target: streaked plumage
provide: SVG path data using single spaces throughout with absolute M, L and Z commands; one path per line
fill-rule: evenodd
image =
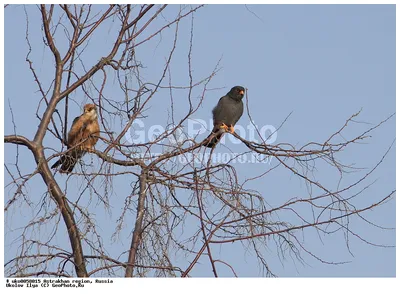
M 93 149 L 98 140 L 98 137 L 100 133 L 100 130 L 98 122 L 96 106 L 93 104 L 86 104 L 84 107 L 84 113 L 80 116 L 75 118 L 73 122 L 69 133 L 68 134 L 68 149 L 67 153 L 60 158 L 56 163 L 52 165 L 53 169 L 61 164 L 60 172 L 66 173 L 70 173 L 80 158 L 85 154 L 87 149 Z

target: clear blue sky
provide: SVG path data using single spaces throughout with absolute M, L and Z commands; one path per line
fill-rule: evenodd
M 221 69 L 211 83 L 212 88 L 223 88 L 208 92 L 205 103 L 194 118 L 208 119 L 216 102 L 234 85 L 242 85 L 248 89 L 249 105 L 252 117 L 257 124 L 279 126 L 289 113 L 293 113 L 278 134 L 276 143 L 287 142 L 299 147 L 310 141 L 324 141 L 352 115 L 362 109 L 357 123 L 350 126 L 345 135 L 350 137 L 385 119 L 395 111 L 395 5 L 248 5 L 208 5 L 194 15 L 193 75 L 197 79 L 208 75 L 220 58 Z M 372 247 L 350 236 L 351 256 L 341 234 L 319 238 L 314 232 L 306 232 L 304 242 L 313 253 L 329 261 L 351 261 L 350 263 L 336 266 L 324 264 L 304 254 L 304 264 L 293 262 L 290 256 L 281 262 L 277 257 L 275 250 L 270 250 L 266 256 L 270 267 L 276 275 L 286 277 L 345 276 L 395 276 L 395 249 Z M 25 16 L 22 6 L 7 8 L 5 12 L 5 57 L 4 134 L 14 133 L 8 101 L 13 109 L 18 134 L 31 138 L 38 125 L 35 112 L 40 97 L 25 59 L 27 48 L 25 40 Z M 123 180 L 116 185 L 109 197 L 113 206 L 107 211 L 97 205 L 97 200 L 86 192 L 85 197 L 92 200 L 93 210 L 99 223 L 108 252 L 115 257 L 128 248 L 130 241 L 130 230 L 125 230 L 116 243 L 108 242 L 130 187 L 123 187 Z M 347 163 L 370 169 L 378 162 L 395 138 L 395 118 L 372 133 L 373 137 L 341 154 L 340 159 Z M 251 188 L 260 191 L 270 205 L 279 205 L 294 197 L 305 197 L 307 190 L 304 183 L 282 169 L 259 181 L 253 182 Z M 395 189 L 395 150 L 394 147 L 366 184 L 376 181 L 359 199 L 360 207 L 385 196 Z M 221 248 L 215 245 L 215 251 L 234 266 L 239 276 L 260 276 L 261 272 L 252 254 L 235 244 Z M 164 62 L 174 30 L 165 33 L 158 47 L 159 38 L 137 52 L 146 67 L 144 78 L 155 79 L 157 65 Z M 49 81 L 53 74 L 52 59 L 43 45 L 37 11 L 35 17 L 29 20 L 33 29 L 30 35 L 33 49 L 32 58 L 42 79 Z M 187 84 L 187 53 L 190 23 L 188 18 L 181 26 L 176 58 L 173 63 L 174 83 L 180 85 Z M 395 246 L 395 230 L 384 231 L 355 221 L 353 229 L 371 242 Z M 395 228 L 395 200 L 366 214 L 377 225 Z M 159 107 L 162 101 L 157 100 L 150 104 L 148 124 L 164 124 L 167 116 Z M 97 49 L 101 44 L 110 45 L 104 35 L 109 33 L 106 28 L 90 40 L 97 46 L 89 47 L 85 58 L 98 60 Z M 262 172 L 263 165 L 244 164 L 238 170 L 239 179 L 243 181 Z M 46 190 L 38 176 L 29 185 L 28 195 L 36 204 Z M 5 231 L 22 226 L 27 217 L 22 209 L 6 219 Z M 72 97 L 77 103 L 72 106 L 70 119 L 79 114 L 81 106 L 87 102 L 78 90 Z M 192 272 L 192 276 L 213 276 L 206 258 Z M 33 171 L 33 157 L 21 147 L 20 151 L 24 172 Z M 11 243 L 20 231 L 16 231 L 5 237 L 5 261 L 15 254 Z M 15 158 L 15 146 L 5 146 L 5 163 L 12 163 Z M 327 171 L 322 167 L 317 173 L 319 179 L 327 185 L 334 185 Z M 71 194 L 85 182 L 76 176 L 68 182 Z M 57 151 L 61 148 L 60 143 L 48 135 L 45 142 Z M 245 152 L 245 146 L 233 144 L 227 140 L 227 146 L 234 152 Z M 358 173 L 347 175 L 346 181 L 356 180 L 367 171 L 362 170 Z M 107 91 L 111 96 L 119 85 L 113 80 Z M 184 105 L 175 109 L 177 117 L 187 112 Z M 177 8 L 172 6 L 165 10 L 166 17 L 173 15 Z M 250 123 L 246 113 L 239 122 L 243 127 Z M 220 274 L 229 276 L 231 272 L 221 266 Z M 123 101 L 124 97 L 117 90 L 114 99 Z M 9 189 L 5 189 L 5 201 L 9 200 Z M 9 175 L 5 174 L 5 184 L 10 181 Z M 115 123 L 115 133 L 122 128 Z M 127 222 L 133 223 L 134 219 L 131 215 Z M 64 237 L 60 235 L 57 240 L 63 242 Z M 27 9 L 38 10 L 32 6 Z

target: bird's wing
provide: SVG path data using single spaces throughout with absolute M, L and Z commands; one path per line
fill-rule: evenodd
M 215 125 L 215 122 L 222 122 L 223 118 L 223 110 L 225 106 L 226 102 L 226 96 L 225 96 L 221 98 L 220 99 L 218 103 L 214 108 L 212 111 L 214 123 Z
M 81 133 L 84 127 L 84 116 L 82 115 L 75 118 L 71 126 L 71 128 L 68 135 L 68 147 L 70 148 L 78 144 L 81 140 Z

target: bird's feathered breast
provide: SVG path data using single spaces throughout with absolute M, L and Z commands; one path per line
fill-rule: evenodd
M 240 118 L 243 113 L 243 104 L 242 100 L 235 100 L 228 96 L 223 96 L 219 101 L 216 107 L 212 110 L 214 122 L 224 123 L 228 125 L 235 125 Z
M 83 147 L 87 147 L 92 148 L 97 142 L 98 138 L 100 129 L 98 123 L 97 118 L 94 119 L 88 115 L 84 114 L 74 119 L 71 129 L 68 135 L 68 142 L 69 148 L 78 145 L 83 148 Z

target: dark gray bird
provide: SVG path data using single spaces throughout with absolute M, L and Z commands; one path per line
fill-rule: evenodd
M 212 148 L 218 143 L 224 132 L 217 132 L 221 129 L 223 129 L 227 132 L 234 133 L 234 126 L 243 114 L 243 104 L 242 99 L 244 95 L 245 89 L 241 86 L 235 86 L 224 96 L 221 98 L 215 108 L 212 110 L 214 127 L 211 133 L 207 138 L 204 146 Z

